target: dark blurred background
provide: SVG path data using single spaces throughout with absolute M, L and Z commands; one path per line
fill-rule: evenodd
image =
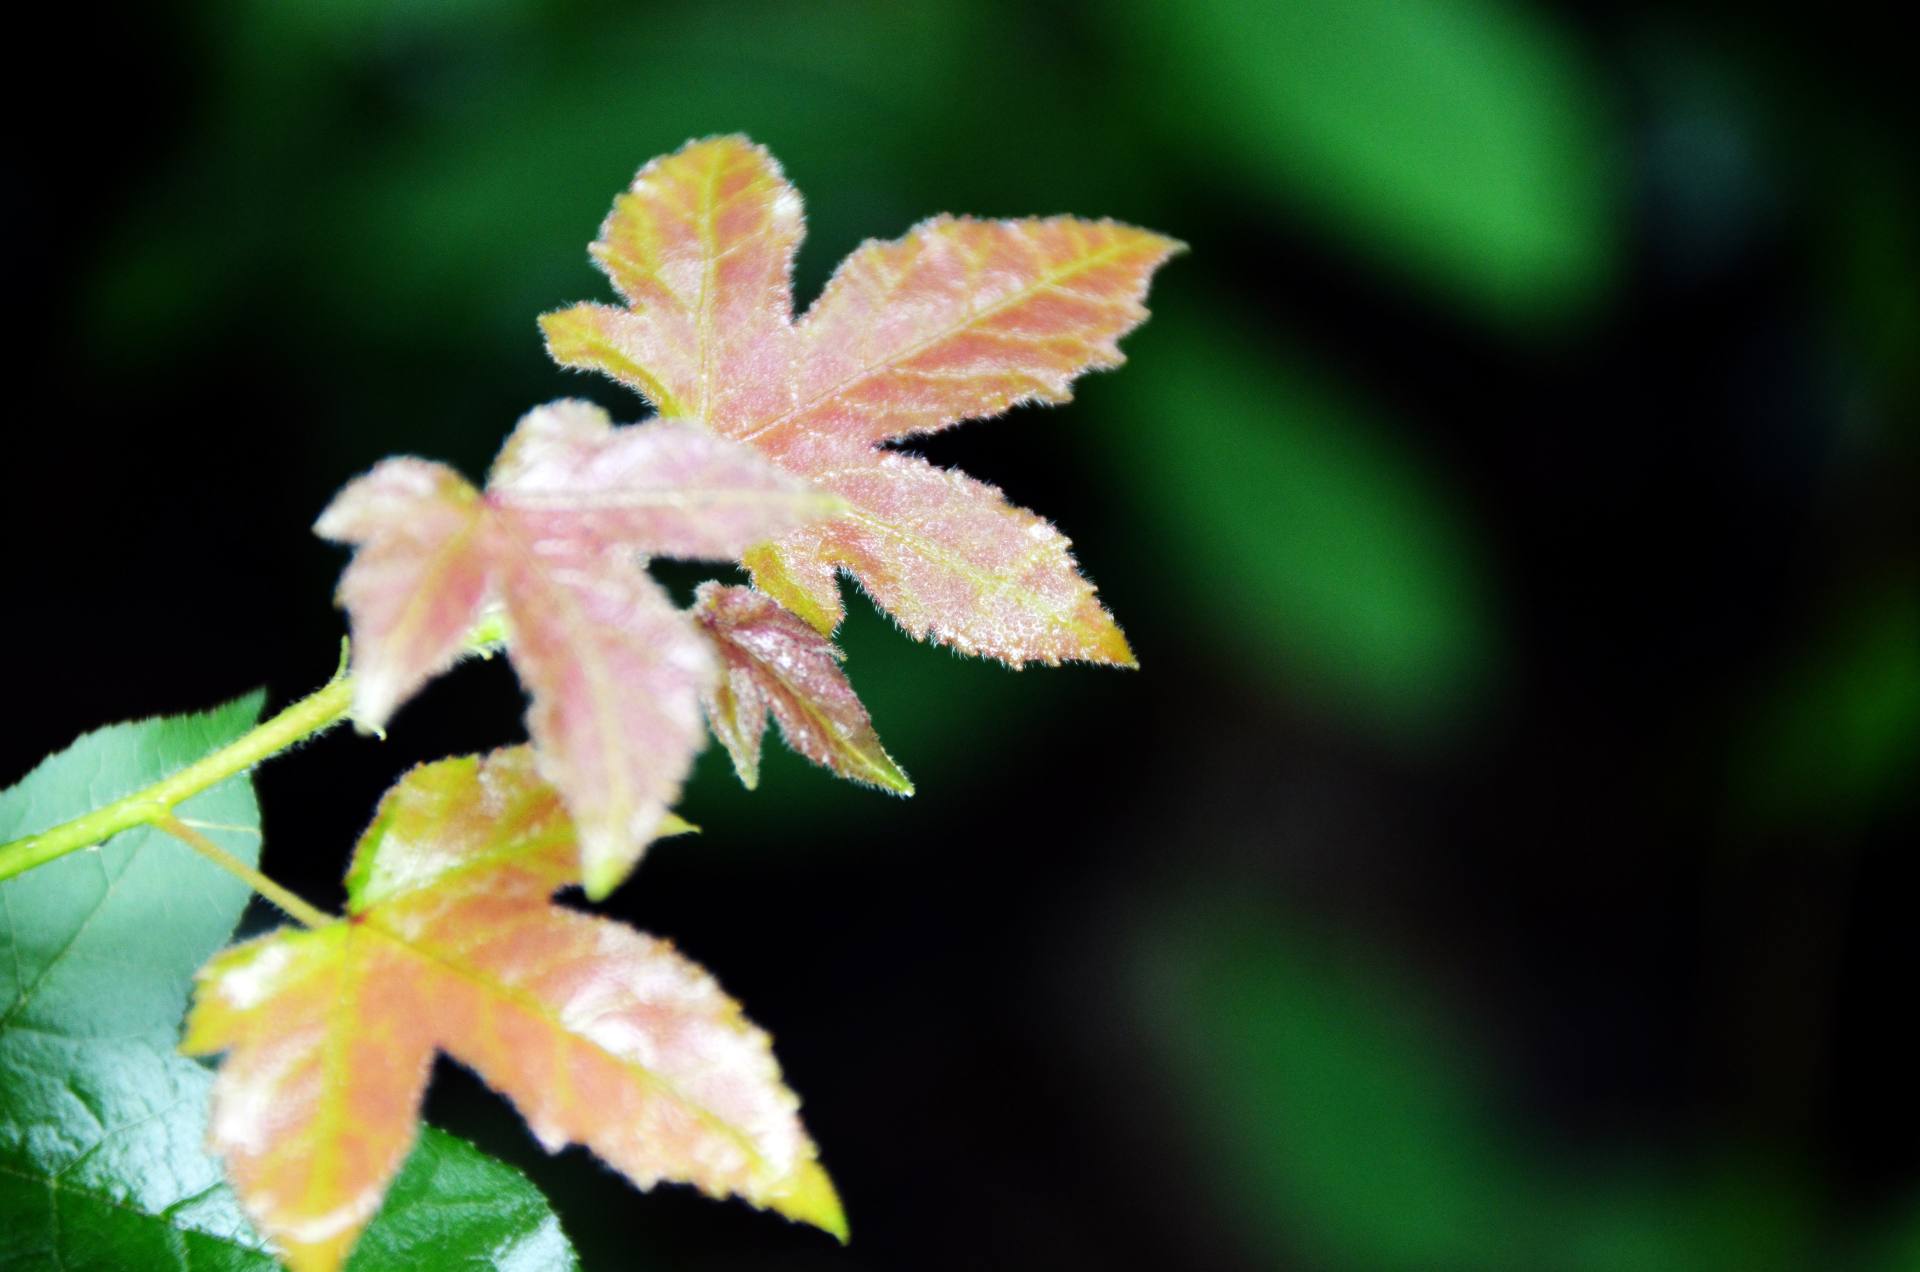
M 328 598 L 344 556 L 307 529 L 338 484 L 393 451 L 448 459 L 477 477 L 520 410 L 575 393 L 637 418 L 639 399 L 548 364 L 534 315 L 609 292 L 584 247 L 636 166 L 694 136 L 741 129 L 772 148 L 809 201 L 803 303 L 847 250 L 933 213 L 1114 215 L 1186 239 L 1120 372 L 1087 380 L 1075 404 L 971 425 L 923 444 L 1061 524 L 1142 656 L 1142 671 L 1008 670 L 903 640 L 857 596 L 844 635 L 852 678 L 921 794 L 905 803 L 836 782 L 781 750 L 752 796 L 710 750 L 683 805 L 705 836 L 660 845 L 611 908 L 703 960 L 770 1030 L 851 1213 L 852 1246 L 680 1189 L 642 1197 L 576 1151 L 551 1160 L 471 1077 L 444 1065 L 431 1117 L 527 1169 L 551 1194 L 589 1269 L 1332 1268 L 1686 1269 L 1920 1266 L 1920 1103 L 1911 1026 L 1920 868 L 1920 201 L 1910 43 L 1876 7 L 1832 2 L 1788 14 L 1706 0 L 1583 7 L 1504 0 L 1121 0 L 1108 4 L 229 0 L 217 5 L 64 6 L 17 60 L 4 208 L 20 322 L 11 363 L 3 782 L 91 725 L 210 704 L 263 684 L 283 703 L 331 672 L 343 623 Z M 441 680 L 378 742 L 339 733 L 261 772 L 269 868 L 324 903 L 377 796 L 406 763 L 519 738 L 519 690 L 498 661 Z

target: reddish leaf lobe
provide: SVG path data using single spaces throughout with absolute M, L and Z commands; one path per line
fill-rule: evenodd
M 492 545 L 487 542 L 483 504 L 467 481 L 445 466 L 417 459 L 390 460 L 342 490 L 316 524 L 316 532 L 329 539 L 364 544 L 343 576 L 335 599 L 354 617 L 355 712 L 370 727 L 380 727 L 402 701 L 459 657 L 464 637 L 487 600 L 490 588 Z
M 882 748 L 868 714 L 840 668 L 841 652 L 816 630 L 766 596 L 749 589 L 706 583 L 698 589 L 692 613 L 713 642 L 724 671 L 704 696 L 709 723 L 730 754 L 742 782 L 751 790 L 757 785 L 761 743 L 769 711 L 778 722 L 784 737 L 797 752 L 843 776 L 909 795 L 913 785 Z
M 844 1218 L 763 1035 L 707 975 L 660 940 L 552 905 L 547 896 L 574 876 L 576 850 L 569 818 L 525 747 L 417 768 L 390 792 L 358 850 L 349 878 L 349 918 L 320 929 L 278 933 L 226 951 L 202 970 L 184 1047 L 192 1053 L 228 1052 L 215 1085 L 211 1136 L 245 1209 L 299 1272 L 331 1272 L 342 1263 L 411 1147 L 431 1057 L 440 1049 L 464 1062 L 515 1103 L 548 1150 L 582 1142 L 644 1189 L 661 1179 L 688 1182 L 715 1196 L 735 1195 L 845 1237 Z
M 800 201 L 770 156 L 740 136 L 693 143 L 643 169 L 607 219 L 592 254 L 629 302 L 626 310 L 588 303 L 542 317 L 550 352 L 563 365 L 605 372 L 647 395 L 661 410 L 753 444 L 784 468 L 847 500 L 846 513 L 753 548 L 746 560 L 759 587 L 828 634 L 843 615 L 835 572 L 848 570 L 909 633 L 1014 664 L 1077 659 L 1132 666 L 1132 652 L 1051 524 L 1009 504 L 993 488 L 877 446 L 1029 401 L 1064 402 L 1077 375 L 1121 362 L 1117 340 L 1147 316 L 1141 301 L 1153 271 L 1181 246 L 1172 240 L 1117 223 L 1065 217 L 1007 222 L 935 217 L 892 243 L 869 242 L 849 256 L 805 318 L 790 320 L 790 263 L 800 235 Z
M 449 468 L 415 459 L 389 460 L 346 487 L 316 524 L 319 534 L 359 545 L 339 588 L 355 637 L 356 716 L 364 727 L 379 728 L 398 704 L 461 654 L 468 631 L 494 606 L 505 611 L 510 655 L 533 698 L 528 724 L 546 773 L 561 787 L 581 828 L 581 872 L 590 896 L 604 896 L 629 872 L 678 791 L 701 741 L 699 696 L 717 670 L 706 642 L 641 567 L 644 554 L 733 557 L 754 540 L 837 510 L 838 503 L 776 468 L 750 449 L 700 430 L 663 423 L 619 429 L 589 403 L 562 401 L 528 413 L 504 446 L 485 491 L 476 491 Z
M 643 168 L 627 193 L 619 197 L 590 253 L 630 305 L 624 310 L 593 306 L 594 319 L 577 330 L 610 351 L 629 346 L 648 350 L 646 363 L 628 363 L 621 378 L 647 395 L 663 415 L 708 422 L 725 434 L 790 407 L 794 349 L 787 318 L 789 265 L 802 233 L 802 203 L 769 155 L 755 147 L 721 142 L 655 159 Z

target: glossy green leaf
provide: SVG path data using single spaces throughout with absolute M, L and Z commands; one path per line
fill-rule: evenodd
M 210 1072 L 174 1052 L 192 973 L 229 936 L 247 901 L 247 889 L 176 841 L 141 828 L 0 883 L 0 1215 L 0 1267 L 115 1272 L 125 1269 L 215 1272 L 276 1266 L 242 1216 L 205 1145 Z M 517 1173 L 450 1137 L 430 1133 L 410 1160 L 364 1241 L 368 1252 L 356 1268 L 571 1268 L 572 1253 L 541 1196 Z M 258 694 L 206 713 L 115 725 L 86 735 L 0 795 L 0 841 L 30 834 L 139 789 L 232 740 L 255 722 L 261 701 Z M 249 782 L 237 777 L 181 804 L 175 812 L 249 864 L 259 856 L 258 814 Z
M 162 833 L 143 827 L 0 884 L 0 918 L 8 950 L 0 962 L 0 1236 L 0 1266 L 245 1268 L 228 1256 L 257 1246 L 233 1207 L 208 1192 L 219 1183 L 218 1164 L 199 1147 L 208 1075 L 172 1052 L 192 972 L 228 937 L 246 902 L 247 888 Z M 241 735 L 259 716 L 257 694 L 204 714 L 115 725 L 87 734 L 0 796 L 0 841 L 34 833 L 148 785 Z M 252 864 L 259 854 L 258 817 L 250 785 L 243 777 L 215 787 L 176 809 L 228 851 Z
M 1207 148 L 1233 171 L 1263 181 L 1331 233 L 1453 295 L 1508 317 L 1533 318 L 1593 299 L 1616 262 L 1619 191 L 1605 106 L 1595 79 L 1546 16 L 1514 0 L 1218 0 L 1193 6 L 1136 1 L 1123 29 L 1139 41 L 1137 61 L 1147 84 L 1159 86 L 1160 117 L 1187 144 Z
M 347 1272 L 382 1272 L 386 1269 L 459 1270 L 486 1268 L 501 1272 L 569 1272 L 577 1266 L 575 1254 L 545 1198 L 521 1172 L 488 1156 L 454 1136 L 427 1126 L 347 1266 Z
M 228 938 L 249 896 L 246 886 L 157 829 L 139 828 L 0 884 L 0 930 L 11 950 L 0 961 L 0 1030 L 28 1029 L 161 1040 L 169 1045 L 176 1036 L 192 974 Z M 231 741 L 256 723 L 262 699 L 257 693 L 209 712 L 118 724 L 89 733 L 45 761 L 0 797 L 0 843 L 29 835 L 133 793 Z M 256 865 L 259 851 L 258 813 L 249 781 L 236 777 L 182 803 L 174 812 L 237 858 Z
M 204 1150 L 211 1072 L 160 1042 L 145 1039 L 78 1037 L 8 1027 L 0 1038 L 0 1267 L 61 1269 L 65 1272 L 262 1272 L 280 1266 L 246 1220 L 222 1176 L 220 1162 Z M 349 1272 L 490 1268 L 510 1272 L 558 1272 L 576 1267 L 573 1252 L 545 1200 L 523 1175 L 456 1138 L 427 1128 L 348 1265 Z
M 1131 383 L 1115 404 L 1124 419 L 1109 431 L 1120 472 L 1144 518 L 1143 540 L 1163 555 L 1160 568 L 1186 592 L 1194 619 L 1209 626 L 1214 648 L 1239 654 L 1246 671 L 1360 725 L 1402 736 L 1435 735 L 1462 721 L 1493 678 L 1496 647 L 1477 542 L 1454 497 L 1409 446 L 1284 348 L 1254 344 L 1222 321 L 1179 310 L 1143 339 L 1159 342 L 1129 368 Z

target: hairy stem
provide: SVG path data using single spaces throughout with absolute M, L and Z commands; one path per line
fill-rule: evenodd
M 172 820 L 172 811 L 178 804 L 336 724 L 347 716 L 352 700 L 352 681 L 341 673 L 324 687 L 290 706 L 236 740 L 162 780 L 93 811 L 30 836 L 0 845 L 0 881 L 75 851 L 97 845 L 123 830 Z
M 155 826 L 185 843 L 214 864 L 243 880 L 257 893 L 308 928 L 316 928 L 334 921 L 331 916 L 227 852 L 194 828 L 169 815 L 154 819 Z

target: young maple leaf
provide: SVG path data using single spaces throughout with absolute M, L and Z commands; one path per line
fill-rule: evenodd
M 1152 272 L 1183 245 L 1116 222 L 1067 218 L 985 221 L 943 216 L 924 222 L 896 242 L 868 242 L 847 258 L 804 318 L 791 319 L 790 264 L 802 233 L 801 201 L 767 151 L 736 135 L 695 142 L 646 166 L 615 204 L 590 252 L 629 305 L 581 304 L 540 319 L 551 355 L 564 366 L 602 371 L 646 395 L 662 413 L 750 443 L 781 466 L 846 499 L 843 516 L 794 530 L 748 552 L 745 562 L 761 589 L 829 635 L 844 614 L 835 573 L 846 569 L 911 634 L 1014 664 L 1075 660 L 1134 665 L 1132 650 L 1069 555 L 1069 542 L 1050 523 L 1005 501 L 995 488 L 882 445 L 1002 411 L 1022 401 L 1065 402 L 1075 376 L 1123 361 L 1115 341 L 1147 317 L 1142 302 Z
M 763 1034 L 704 972 L 659 939 L 551 904 L 549 896 L 574 878 L 576 833 L 557 793 L 540 777 L 527 747 L 417 767 L 387 794 L 349 869 L 347 917 L 318 929 L 283 931 L 224 951 L 201 970 L 182 1048 L 190 1054 L 227 1053 L 214 1086 L 210 1136 L 245 1211 L 297 1272 L 331 1272 L 342 1264 L 411 1148 L 434 1054 L 445 1050 L 513 1101 L 548 1151 L 581 1142 L 643 1189 L 662 1179 L 690 1183 L 714 1197 L 733 1195 L 845 1238 L 844 1214 Z
M 581 872 L 589 896 L 603 897 L 628 873 L 675 797 L 702 740 L 699 697 L 717 671 L 708 643 L 642 568 L 642 554 L 732 559 L 751 542 L 837 510 L 839 505 L 737 443 L 670 422 L 615 428 L 599 407 L 563 400 L 528 413 L 509 437 L 482 492 L 445 465 L 417 459 L 390 459 L 344 487 L 315 525 L 319 535 L 359 546 L 337 592 L 352 629 L 356 717 L 363 727 L 379 729 L 398 705 L 463 652 L 468 631 L 497 605 L 505 611 L 508 652 L 533 699 L 527 722 L 545 775 L 562 790 L 580 828 Z
M 708 582 L 698 587 L 692 614 L 712 640 L 724 668 L 703 698 L 710 727 L 727 749 L 742 783 L 750 790 L 757 786 L 761 744 L 769 711 L 794 750 L 844 777 L 912 795 L 913 785 L 882 748 L 869 716 L 839 666 L 843 654 L 832 642 L 769 597 L 749 589 Z

